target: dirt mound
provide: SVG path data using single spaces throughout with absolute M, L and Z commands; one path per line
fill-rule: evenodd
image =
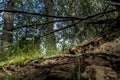
M 37 60 L 26 61 L 23 65 L 14 67 L 6 66 L 3 67 L 3 70 L 10 75 L 12 75 L 14 80 L 53 80 L 75 80 L 84 79 L 82 78 L 89 80 L 120 80 L 120 63 L 119 65 L 120 61 L 120 38 L 115 39 L 110 41 L 108 41 L 100 37 L 98 38 L 92 39 L 85 42 L 73 48 L 70 48 L 64 52 L 62 53 L 64 54 L 57 55 L 53 57 L 37 59 Z M 20 68 L 17 68 L 18 67 Z

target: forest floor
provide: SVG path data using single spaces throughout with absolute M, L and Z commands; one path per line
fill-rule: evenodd
M 66 50 L 62 53 L 54 56 L 49 57 L 45 57 L 31 60 L 27 60 L 25 61 L 21 64 L 13 64 L 2 66 L 0 69 L 0 80 L 2 79 L 3 80 L 120 80 L 120 38 L 110 39 L 112 40 L 101 38 L 103 37 L 95 37 L 97 38 L 85 40 L 84 42 L 73 48 L 70 48 Z

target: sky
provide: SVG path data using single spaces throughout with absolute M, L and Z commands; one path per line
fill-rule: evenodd
M 3 0 L 0 0 L 1 3 Z

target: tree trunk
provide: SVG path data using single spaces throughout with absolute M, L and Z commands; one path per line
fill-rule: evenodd
M 49 50 L 49 52 L 54 49 L 56 49 L 56 44 L 55 35 L 53 34 L 51 34 L 47 36 L 46 39 L 45 45 L 46 47 L 46 54 Z M 53 4 L 51 0 L 44 0 L 46 12 L 46 14 L 53 15 L 54 15 L 53 6 Z M 47 33 L 53 32 L 54 31 L 53 27 L 54 28 L 53 24 L 55 23 L 49 23 L 51 24 L 47 24 L 46 28 L 47 26 Z M 54 18 L 49 17 L 45 18 L 47 19 L 47 23 L 48 22 L 54 21 Z
M 1 39 L 2 39 L 2 44 L 3 50 L 2 48 L 2 53 L 6 53 L 8 51 L 5 49 L 9 49 L 7 48 L 6 48 L 9 44 L 10 43 L 14 42 L 13 41 L 13 34 L 8 32 L 6 32 L 13 28 L 13 14 L 10 12 L 5 12 L 4 17 L 4 25 L 3 29 L 4 33 L 3 31 Z M 14 0 L 9 0 L 7 5 L 6 10 L 13 10 L 14 4 Z

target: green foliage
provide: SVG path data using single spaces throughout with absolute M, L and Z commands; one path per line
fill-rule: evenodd
M 4 58 L 1 60 L 1 62 L 0 66 L 12 64 L 17 64 L 18 65 L 23 64 L 23 62 L 27 60 L 31 60 L 43 57 L 43 55 L 38 52 L 33 50 L 32 52 L 27 53 L 21 52 L 17 52 L 17 54 L 9 55 L 8 55 L 4 57 L 0 56 L 0 57 Z M 18 53 L 19 53 L 19 54 L 18 55 Z
M 58 49 L 52 48 L 51 46 L 51 49 L 46 51 L 45 56 L 50 56 L 55 55 L 61 53 L 62 53 L 62 51 Z
M 46 16 L 35 15 L 18 13 L 14 13 L 14 22 L 13 24 L 15 25 L 12 33 L 15 40 L 13 44 L 11 45 L 9 50 L 7 56 L 30 55 L 35 55 L 36 52 L 39 56 L 40 55 L 46 54 L 46 56 L 50 56 L 60 52 L 62 52 L 52 47 L 54 45 L 55 48 L 56 44 L 62 46 L 60 49 L 58 46 L 58 49 L 64 50 L 70 46 L 71 47 L 72 47 L 78 44 L 83 41 L 83 40 L 88 38 L 93 37 L 97 34 L 102 31 L 107 27 L 111 27 L 109 25 L 109 23 L 105 24 L 93 24 L 91 23 L 89 24 L 90 21 L 94 21 L 108 19 L 114 19 L 118 16 L 118 12 L 114 12 L 106 14 L 104 12 L 108 10 L 114 9 L 117 7 L 109 6 L 106 4 L 102 4 L 101 0 L 52 0 L 53 2 L 51 3 L 55 5 L 50 6 L 54 11 L 55 14 L 51 14 L 49 15 L 62 16 L 67 16 L 81 18 L 81 17 L 85 17 L 96 14 L 100 12 L 102 12 L 104 13 L 100 15 L 90 19 L 88 19 L 84 21 L 77 24 L 78 25 L 74 25 L 72 24 L 76 23 L 79 20 L 70 19 L 54 18 L 53 16 L 53 18 Z M 45 14 L 46 11 L 44 0 L 24 0 L 26 1 L 20 0 L 15 0 L 14 10 L 18 10 L 23 11 L 36 13 Z M 37 42 L 33 40 L 20 40 L 23 35 L 26 39 L 27 38 L 33 39 L 35 36 L 39 36 L 40 39 L 38 40 L 42 43 Z M 57 29 L 61 29 L 59 32 L 55 32 L 52 36 L 46 35 L 48 36 L 44 36 L 44 34 L 53 32 L 53 31 Z M 113 33 L 112 36 L 119 36 L 120 34 L 119 30 L 115 30 L 119 33 Z M 70 27 L 67 27 L 69 28 L 63 30 L 61 28 L 68 26 L 68 25 L 72 25 L 74 26 Z M 49 24 L 46 19 L 49 18 L 49 21 L 52 26 L 48 26 Z M 3 9 L 7 6 L 5 1 L 1 4 L 5 4 L 5 6 L 3 6 Z M 2 20 L 2 21 L 0 24 L 2 26 L 4 26 L 4 20 Z M 46 39 L 44 38 L 48 38 L 48 40 L 43 40 L 41 39 Z M 5 59 L 7 58 L 2 59 L 2 55 L 0 61 Z M 9 31 L 5 31 L 1 30 L 4 32 L 8 32 Z M 62 20 L 60 21 L 54 21 L 56 20 Z M 39 47 L 40 44 L 42 48 Z M 51 29 L 55 28 L 54 29 L 54 30 Z M 46 14 L 50 14 L 48 13 L 47 13 Z M 61 21 L 64 20 L 66 21 Z M 52 28 L 47 28 L 50 27 Z M 54 36 L 55 34 L 55 38 Z
M 61 51 L 57 50 L 50 48 L 52 49 L 48 51 L 50 52 L 46 52 L 46 56 L 44 52 L 43 53 L 41 49 L 40 51 L 40 48 L 34 44 L 34 41 L 30 40 L 29 41 L 25 40 L 20 40 L 17 42 L 12 44 L 11 47 L 6 56 L 3 56 L 1 53 L 0 58 L 1 63 L 0 66 L 12 64 L 21 64 L 26 60 L 37 59 L 42 57 L 54 55 L 60 53 L 60 52 Z
M 0 54 L 0 62 L 7 60 L 7 58 L 2 54 Z
M 17 42 L 12 44 L 10 47 L 9 51 L 8 52 L 6 56 L 5 54 L 5 56 L 1 54 L 0 56 L 1 58 L 0 59 L 1 63 L 0 66 L 4 65 L 10 63 L 8 64 L 15 63 L 21 63 L 28 59 L 28 60 L 38 58 L 43 56 L 43 54 L 41 54 L 40 50 L 37 46 L 33 44 L 33 41 L 29 41 L 21 40 Z
M 21 40 L 17 41 L 17 42 L 12 44 L 11 47 L 11 48 L 8 54 L 11 54 L 9 55 L 14 54 L 26 53 L 27 55 L 27 53 L 36 52 L 34 51 L 39 52 L 39 45 L 38 47 L 35 43 L 34 45 L 34 41 L 32 40 Z
M 86 80 L 82 77 L 81 77 L 80 73 L 81 75 L 80 71 L 80 67 L 81 66 L 77 65 L 73 67 L 72 66 L 70 74 L 67 79 L 68 80 Z

